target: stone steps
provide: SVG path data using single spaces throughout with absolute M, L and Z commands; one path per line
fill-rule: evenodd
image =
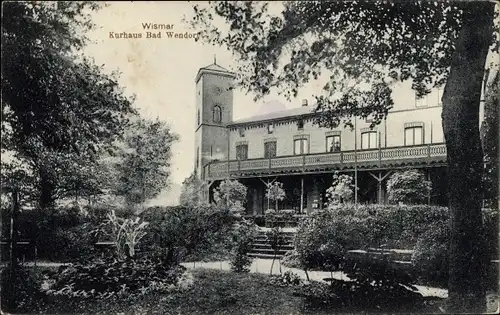
M 252 245 L 252 249 L 248 255 L 248 256 L 256 258 L 267 259 L 272 259 L 275 257 L 275 253 L 268 241 L 265 230 L 260 230 Z M 281 245 L 279 250 L 276 253 L 276 258 L 279 259 L 283 257 L 287 252 L 294 249 L 294 245 L 293 244 L 295 236 L 295 232 L 283 232 L 284 244 Z

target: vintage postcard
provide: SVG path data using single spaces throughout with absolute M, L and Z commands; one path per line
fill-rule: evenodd
M 9 1 L 2 4 L 1 314 L 180 314 L 497 313 L 499 309 L 498 287 L 499 193 L 499 87 L 500 7 L 496 1 L 335 1 Z

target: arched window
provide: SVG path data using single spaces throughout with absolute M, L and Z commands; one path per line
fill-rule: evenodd
M 221 107 L 217 105 L 213 107 L 213 121 L 216 123 L 220 123 L 222 119 L 222 114 Z

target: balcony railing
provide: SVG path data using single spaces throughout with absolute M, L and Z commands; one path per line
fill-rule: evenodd
M 228 177 L 242 177 L 257 173 L 262 174 L 287 171 L 302 172 L 308 172 L 321 171 L 327 169 L 351 169 L 356 164 L 362 167 L 382 168 L 394 166 L 398 164 L 418 164 L 423 165 L 431 163 L 444 163 L 446 160 L 446 147 L 444 143 L 434 144 L 416 146 L 394 147 L 365 150 L 310 154 L 304 155 L 282 156 L 271 158 L 266 158 L 242 160 L 220 161 L 212 162 L 205 167 L 205 179 L 223 179 Z

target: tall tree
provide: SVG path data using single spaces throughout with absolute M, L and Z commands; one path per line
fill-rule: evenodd
M 88 12 L 100 8 L 95 2 L 20 2 L 8 2 L 3 5 L 2 38 L 3 44 L 2 79 L 2 147 L 10 150 L 22 160 L 27 160 L 32 166 L 39 180 L 40 192 L 39 204 L 42 209 L 52 207 L 57 184 L 45 159 L 49 155 L 63 153 L 79 155 L 83 152 L 92 157 L 97 157 L 99 150 L 113 142 L 122 132 L 129 115 L 135 113 L 132 107 L 133 99 L 126 97 L 117 82 L 117 75 L 107 75 L 91 61 L 78 53 L 87 42 L 86 32 L 93 27 Z
M 117 165 L 118 181 L 116 189 L 117 194 L 124 196 L 128 204 L 134 206 L 142 204 L 147 200 L 155 197 L 164 189 L 168 187 L 168 180 L 170 173 L 171 145 L 178 140 L 178 136 L 170 131 L 169 127 L 166 123 L 159 120 L 150 120 L 143 118 L 137 118 L 126 132 L 122 149 L 121 157 Z
M 206 200 L 205 192 L 207 191 L 207 185 L 203 181 L 197 177 L 196 173 L 192 173 L 189 177 L 184 180 L 182 184 L 182 189 L 180 197 L 180 205 L 184 206 L 193 207 L 199 206 L 203 204 L 207 204 L 209 200 Z
M 452 312 L 476 312 L 485 310 L 485 291 L 482 276 L 485 265 L 481 239 L 482 153 L 478 127 L 481 90 L 487 55 L 493 43 L 493 52 L 498 54 L 498 24 L 492 23 L 498 15 L 493 1 L 302 1 L 298 2 L 285 2 L 280 15 L 272 15 L 267 10 L 268 4 L 256 2 L 214 2 L 204 9 L 195 4 L 192 25 L 201 31 L 201 38 L 207 42 L 228 47 L 239 60 L 240 85 L 255 93 L 257 98 L 267 94 L 274 88 L 290 97 L 296 96 L 300 87 L 312 79 L 325 79 L 324 93 L 316 96 L 319 125 L 333 127 L 343 122 L 350 125 L 352 116 L 364 117 L 373 116 L 373 124 L 380 123 L 392 107 L 391 83 L 410 80 L 419 97 L 427 94 L 432 87 L 444 86 L 442 118 L 447 150 L 449 204 L 452 214 L 449 295 L 449 307 Z M 224 23 L 229 27 L 219 27 L 218 21 Z

